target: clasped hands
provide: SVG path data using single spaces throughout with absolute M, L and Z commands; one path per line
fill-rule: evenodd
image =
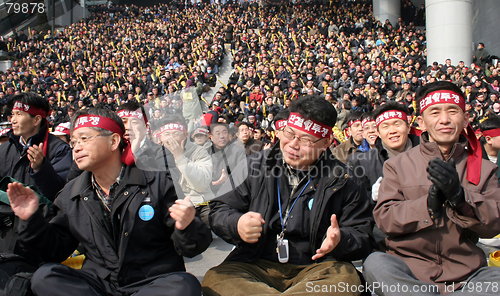
M 444 205 L 447 201 L 451 206 L 455 208 L 465 202 L 465 197 L 463 189 L 460 182 L 454 159 L 450 159 L 450 161 L 446 162 L 439 158 L 435 158 L 429 162 L 429 166 L 427 167 L 428 177 L 432 184 L 429 190 L 428 199 L 428 209 L 432 219 L 436 220 L 442 217 Z

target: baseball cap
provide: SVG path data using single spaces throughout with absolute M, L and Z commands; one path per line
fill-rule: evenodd
M 204 135 L 208 135 L 209 134 L 209 130 L 203 127 L 202 127 L 195 129 L 195 131 L 193 133 L 193 135 L 202 134 Z

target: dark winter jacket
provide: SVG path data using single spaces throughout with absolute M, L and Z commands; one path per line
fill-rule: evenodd
M 377 181 L 378 178 L 383 176 L 383 168 L 385 161 L 389 159 L 389 154 L 383 147 L 381 139 L 379 137 L 376 141 L 376 147 L 366 152 L 357 151 L 347 159 L 346 165 L 351 168 L 356 176 L 361 179 L 362 182 L 370 197 L 373 184 Z M 420 137 L 409 134 L 409 138 L 413 147 L 418 146 Z
M 0 179 L 6 176 L 10 176 L 22 183 L 26 185 L 32 185 L 36 186 L 41 194 L 53 201 L 56 195 L 64 186 L 66 182 L 66 178 L 72 161 L 71 157 L 66 156 L 71 153 L 71 148 L 64 141 L 49 133 L 47 143 L 47 154 L 39 171 L 34 172 L 28 159 L 27 152 L 20 143 L 20 137 L 14 135 L 11 130 L 9 137 L 9 141 L 0 146 Z M 39 132 L 25 141 L 31 145 L 40 145 L 43 141 L 47 128 L 45 120 Z
M 294 238 L 299 237 L 301 246 L 306 242 L 307 246 L 299 256 L 304 259 L 300 264 L 310 264 L 312 256 L 321 245 L 331 221 L 332 214 L 336 214 L 341 233 L 341 240 L 334 250 L 319 260 L 328 260 L 351 261 L 365 258 L 372 251 L 373 243 L 372 231 L 373 219 L 365 192 L 347 167 L 333 157 L 329 149 L 320 156 L 321 159 L 315 165 L 318 169 L 300 196 L 301 200 L 293 210 L 285 232 L 285 238 L 289 239 L 292 247 Z M 283 172 L 282 154 L 277 144 L 270 149 L 248 156 L 248 174 L 237 188 L 211 202 L 210 222 L 213 231 L 227 242 L 236 245 L 235 250 L 231 252 L 225 261 L 234 261 L 251 262 L 275 253 L 276 236 L 273 229 L 277 214 L 277 188 L 278 178 L 282 198 L 288 199 L 287 188 L 288 178 Z M 237 226 L 239 218 L 248 211 L 259 212 L 265 221 L 261 237 L 257 243 L 251 244 L 244 242 L 238 234 Z M 297 189 L 291 199 L 297 198 L 299 194 Z M 304 215 L 308 215 L 311 219 L 303 219 Z M 306 185 L 301 183 L 299 187 Z
M 84 172 L 77 178 L 67 184 L 55 200 L 55 206 L 59 209 L 56 217 L 47 223 L 38 211 L 26 221 L 21 221 L 18 229 L 21 239 L 29 245 L 34 246 L 46 262 L 62 262 L 75 250 L 79 242 L 86 250 L 86 259 L 81 269 L 91 269 L 99 278 L 108 280 L 120 287 L 163 274 L 186 270 L 182 256 L 192 257 L 201 253 L 210 245 L 212 236 L 210 231 L 198 216 L 186 229 L 181 231 L 174 227 L 175 221 L 170 216 L 168 209 L 178 199 L 173 184 L 168 174 L 143 171 L 134 166 L 130 166 L 125 169 L 123 178 L 116 190 L 116 195 L 113 200 L 110 213 L 111 225 L 106 222 L 103 204 L 92 188 L 91 172 Z M 148 211 L 152 216 L 141 216 L 142 211 Z

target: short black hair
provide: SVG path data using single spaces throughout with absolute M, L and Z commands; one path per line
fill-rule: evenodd
M 240 122 L 235 125 L 238 130 L 239 130 L 239 127 L 243 125 L 247 126 L 249 128 L 256 128 L 253 125 L 247 122 Z
M 500 117 L 498 116 L 490 115 L 490 117 L 479 123 L 479 127 L 481 131 L 493 130 L 494 129 L 500 128 Z M 481 136 L 480 141 L 483 146 L 486 142 L 486 138 L 485 140 L 484 136 Z
M 122 110 L 131 111 L 137 111 L 139 108 L 143 114 L 144 118 L 147 118 L 147 114 L 146 113 L 143 105 L 136 101 L 129 101 L 125 103 L 120 105 L 116 112 L 118 113 L 118 112 Z
M 458 94 L 463 98 L 465 98 L 465 96 L 461 89 L 455 84 L 447 81 L 435 81 L 437 82 L 429 83 L 421 87 L 420 88 L 416 95 L 416 99 L 418 111 L 418 115 L 421 115 L 420 105 L 420 101 L 426 97 L 429 93 L 440 90 L 447 90 L 452 91 Z
M 12 110 L 13 106 L 14 106 L 15 102 L 20 102 L 34 107 L 39 108 L 46 112 L 48 116 L 50 111 L 50 107 L 48 101 L 39 95 L 35 93 L 31 92 L 26 92 L 19 94 L 12 97 L 9 101 L 6 108 Z M 36 116 L 30 114 L 31 118 Z
M 372 115 L 375 120 L 380 114 L 381 114 L 387 111 L 392 110 L 396 110 L 401 111 L 408 115 L 409 113 L 409 111 L 407 107 L 403 104 L 398 103 L 391 101 L 381 105 L 380 105 L 377 109 L 373 111 Z
M 298 113 L 304 117 L 327 125 L 327 126 L 332 127 L 335 125 L 337 117 L 337 113 L 335 109 L 331 103 L 321 98 L 315 97 L 313 98 L 303 98 L 296 100 L 294 100 L 290 106 L 290 112 Z
M 498 116 L 493 116 L 489 115 L 491 116 L 489 117 L 480 123 L 479 126 L 482 131 L 490 130 L 500 128 L 500 117 Z
M 275 123 L 280 120 L 288 120 L 290 114 L 290 110 L 286 109 L 284 110 L 282 110 L 275 115 L 274 118 L 273 123 Z
M 407 116 L 409 113 L 409 111 L 407 107 L 403 104 L 398 103 L 391 101 L 382 105 L 375 110 L 374 110 L 372 115 L 375 121 L 378 116 L 387 111 L 394 110 L 401 111 L 405 113 Z M 407 118 L 403 118 L 404 122 L 408 122 Z
M 375 119 L 372 112 L 365 112 L 365 114 L 364 112 L 360 118 L 361 122 L 362 121 L 365 119 L 371 120 L 375 120 Z
M 211 133 L 213 129 L 218 126 L 222 126 L 225 127 L 228 132 L 229 132 L 229 125 L 225 123 L 221 123 L 217 122 L 216 123 L 212 123 L 209 128 L 208 128 Z
M 363 112 L 359 111 L 354 111 L 356 112 L 352 112 L 347 118 L 347 121 L 345 122 L 350 122 L 352 120 L 361 120 L 361 118 L 363 114 Z
M 125 128 L 122 120 L 116 113 L 104 108 L 98 108 L 90 107 L 92 108 L 78 110 L 75 114 L 71 119 L 71 132 L 72 134 L 75 126 L 75 122 L 78 117 L 82 115 L 95 115 L 108 118 L 116 122 L 119 126 L 123 133 L 125 132 Z M 105 129 L 97 127 L 90 127 L 90 128 L 98 131 L 104 134 L 111 134 L 113 133 Z M 120 143 L 119 147 L 122 151 L 125 147 L 125 143 L 122 137 Z
M 179 123 L 185 126 L 186 128 L 187 129 L 187 124 L 186 120 L 183 116 L 176 114 L 172 114 L 165 116 L 161 121 L 160 127 L 161 126 L 171 123 Z M 186 133 L 187 131 L 186 129 Z
M 342 105 L 343 109 L 347 110 L 351 110 L 352 106 L 351 102 L 347 100 L 343 100 L 342 103 Z

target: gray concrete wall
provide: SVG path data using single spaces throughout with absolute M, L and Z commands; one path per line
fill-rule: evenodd
M 474 0 L 472 6 L 472 27 L 473 25 L 472 37 L 474 44 L 474 50 L 476 49 L 479 42 L 483 42 L 486 48 L 490 54 L 500 56 L 500 31 L 498 28 L 498 18 L 500 14 L 500 0 Z
M 380 20 L 383 25 L 388 18 L 392 25 L 397 24 L 397 20 L 401 15 L 401 9 L 400 0 L 373 0 L 373 10 L 375 19 Z
M 13 66 L 13 62 L 9 60 L 5 60 L 7 61 L 0 61 L 0 70 L 1 72 L 5 72 L 6 70 L 11 68 Z
M 79 5 L 76 1 L 68 0 L 62 0 L 56 3 L 55 8 L 55 17 L 56 15 L 55 24 L 57 26 L 68 26 L 74 23 L 79 21 L 83 16 L 83 7 Z M 49 25 L 52 25 L 52 9 L 50 5 L 51 3 L 50 1 L 46 0 L 46 2 L 48 9 L 48 13 Z M 87 15 L 89 14 L 87 10 Z

